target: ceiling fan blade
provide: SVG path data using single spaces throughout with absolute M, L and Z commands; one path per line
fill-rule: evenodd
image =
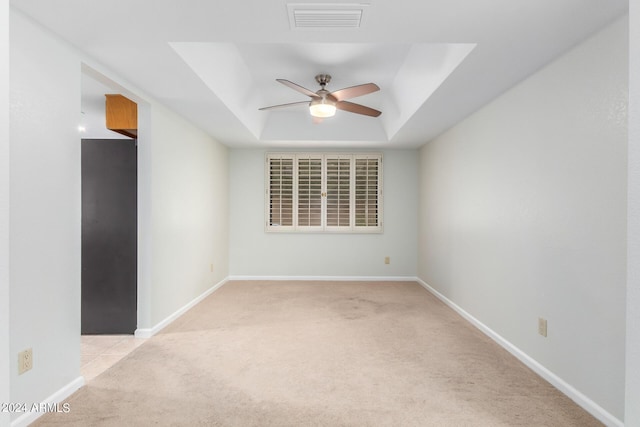
M 265 107 L 259 108 L 259 110 L 267 110 L 283 108 L 295 106 L 300 105 L 304 105 L 308 106 L 310 101 L 300 101 L 298 102 L 297 102 L 282 104 Z
M 287 80 L 283 79 L 277 79 L 275 80 L 291 88 L 312 98 L 319 98 L 319 97 L 316 93 L 297 84 Z
M 379 117 L 382 113 L 375 109 L 359 104 L 353 103 L 346 101 L 341 101 L 336 103 L 336 108 L 341 110 L 373 117 Z
M 330 95 L 340 101 L 353 98 L 371 93 L 380 90 L 380 89 L 376 84 L 372 83 L 364 84 L 341 89 L 333 92 L 332 91 Z

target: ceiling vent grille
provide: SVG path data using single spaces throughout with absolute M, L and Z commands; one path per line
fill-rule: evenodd
M 313 4 L 291 3 L 287 5 L 288 9 L 291 29 L 329 29 L 352 28 L 360 28 L 362 24 L 362 20 L 366 4 Z

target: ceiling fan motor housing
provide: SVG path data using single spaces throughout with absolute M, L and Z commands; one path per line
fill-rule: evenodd
M 315 78 L 318 84 L 320 84 L 323 89 L 329 83 L 331 79 L 331 75 L 327 74 L 319 74 L 315 76 Z

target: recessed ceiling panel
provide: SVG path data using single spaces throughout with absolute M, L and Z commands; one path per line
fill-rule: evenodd
M 431 95 L 476 45 L 435 43 L 412 44 L 326 43 L 287 44 L 281 43 L 171 43 L 172 47 L 212 91 L 256 138 L 264 142 L 273 141 L 331 140 L 346 141 L 363 138 L 373 141 L 389 141 L 428 99 Z M 340 119 L 327 120 L 320 124 L 313 124 L 304 104 L 293 107 L 295 111 L 284 109 L 258 111 L 260 107 L 308 101 L 312 101 L 309 97 L 277 82 L 276 79 L 286 79 L 315 93 L 320 87 L 315 80 L 316 74 L 330 74 L 332 78 L 326 89 L 331 92 L 347 87 L 374 82 L 381 90 L 356 98 L 351 101 L 382 111 L 380 118 L 364 117 L 345 111 L 336 112 Z

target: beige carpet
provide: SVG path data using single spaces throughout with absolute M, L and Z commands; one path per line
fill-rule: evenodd
M 236 282 L 227 284 L 70 398 L 71 412 L 46 414 L 35 425 L 96 426 L 135 426 L 158 425 L 193 426 L 594 426 L 601 424 L 414 282 Z

